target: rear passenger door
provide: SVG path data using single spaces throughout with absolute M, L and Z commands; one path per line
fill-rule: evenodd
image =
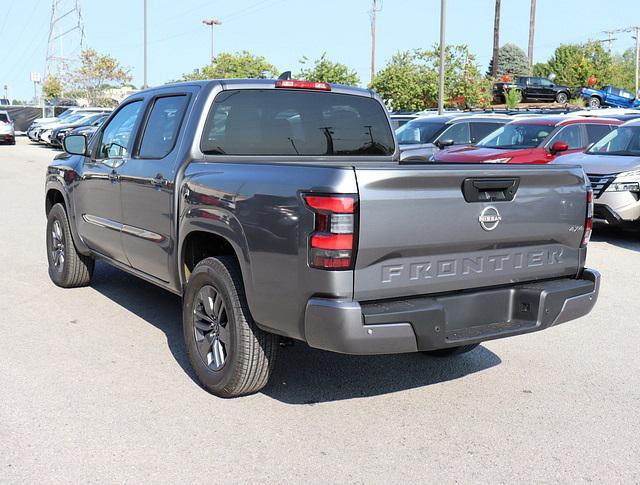
M 173 207 L 175 178 L 179 163 L 178 151 L 181 129 L 192 93 L 188 91 L 178 93 L 162 94 L 154 97 L 149 101 L 137 141 L 134 156 L 120 171 L 121 193 L 123 214 L 122 240 L 125 253 L 131 266 L 164 282 L 170 282 L 169 259 L 174 248 L 174 233 L 173 229 L 174 213 Z

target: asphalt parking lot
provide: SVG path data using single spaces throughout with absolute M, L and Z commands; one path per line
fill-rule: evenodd
M 579 482 L 640 483 L 640 300 L 639 295 L 640 235 L 596 229 L 587 264 L 604 274 L 600 301 L 591 315 L 544 332 L 487 343 L 467 355 L 439 360 L 418 354 L 368 357 L 345 356 L 310 349 L 301 344 L 282 349 L 273 379 L 262 393 L 230 401 L 210 396 L 195 383 L 181 342 L 180 299 L 104 264 L 98 264 L 91 288 L 63 291 L 49 282 L 46 267 L 43 190 L 45 168 L 55 152 L 19 138 L 16 146 L 0 146 L 0 246 L 3 258 L 0 282 L 0 483 L 61 482 L 204 483 L 285 481 L 371 483 L 423 482 L 440 483 L 574 483 Z

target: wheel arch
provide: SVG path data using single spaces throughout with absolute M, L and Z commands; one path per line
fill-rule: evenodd
M 181 289 L 183 293 L 192 271 L 199 262 L 208 257 L 219 256 L 231 256 L 237 261 L 243 281 L 245 293 L 250 307 L 251 307 L 252 281 L 250 277 L 250 264 L 246 247 L 242 247 L 237 239 L 229 235 L 225 235 L 211 228 L 192 227 L 184 232 L 180 240 L 179 255 L 179 275 L 181 283 Z
M 71 207 L 68 195 L 62 184 L 56 179 L 48 181 L 45 188 L 45 216 L 48 216 L 51 209 L 55 204 L 60 203 L 64 206 L 71 231 L 72 237 L 78 251 L 84 255 L 90 255 L 91 253 L 78 234 L 73 208 Z

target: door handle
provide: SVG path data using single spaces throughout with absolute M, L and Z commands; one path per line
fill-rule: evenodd
M 167 179 L 164 178 L 162 174 L 157 174 L 151 181 L 152 185 L 157 188 L 161 188 L 167 185 Z
M 463 196 L 467 202 L 484 202 L 509 201 L 513 200 L 519 186 L 520 181 L 518 177 L 512 178 L 493 179 L 487 178 L 468 178 L 463 181 L 462 188 Z

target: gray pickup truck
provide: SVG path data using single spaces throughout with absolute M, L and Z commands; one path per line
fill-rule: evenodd
M 182 296 L 184 336 L 189 359 L 204 388 L 219 396 L 230 397 L 256 392 L 265 386 L 273 367 L 281 336 L 302 341 L 313 347 L 352 355 L 425 351 L 439 356 L 467 352 L 483 341 L 533 332 L 583 316 L 593 308 L 599 291 L 599 273 L 583 268 L 591 229 L 592 193 L 580 167 L 402 163 L 384 104 L 372 91 L 313 82 L 282 80 L 222 80 L 168 85 L 140 92 L 125 100 L 91 138 L 71 135 L 64 140 L 65 150 L 47 169 L 45 199 L 47 222 L 46 239 L 50 278 L 61 287 L 89 286 L 96 258 Z

